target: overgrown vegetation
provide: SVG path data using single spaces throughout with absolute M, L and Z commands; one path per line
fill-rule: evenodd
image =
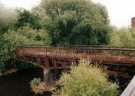
M 40 90 L 39 86 L 41 82 L 41 79 L 39 78 L 34 78 L 30 83 L 32 91 L 33 92 L 36 94 L 43 94 L 43 92 L 44 91 Z
M 109 44 L 110 46 L 117 47 L 135 47 L 135 43 L 134 45 L 135 39 L 135 31 L 130 29 L 123 29 L 117 30 L 113 28 L 110 26 L 107 11 L 105 7 L 100 4 L 96 4 L 94 3 L 90 0 L 42 0 L 41 4 L 35 8 L 32 9 L 32 11 L 28 11 L 24 9 L 17 9 L 15 10 L 6 8 L 0 4 L 0 15 L 1 13 L 0 20 L 0 68 L 4 68 L 7 63 L 9 63 L 10 60 L 15 58 L 15 54 L 14 52 L 16 47 L 22 45 L 40 44 L 56 46 L 54 45 L 86 45 L 95 44 L 93 45 L 100 44 Z
M 63 87 L 54 94 L 54 96 L 116 96 L 118 95 L 118 91 L 117 90 L 118 86 L 117 85 L 112 83 L 108 81 L 107 76 L 107 75 L 102 69 L 97 67 L 98 66 L 89 65 L 89 63 L 87 62 L 81 61 L 79 65 L 77 66 L 72 67 L 70 72 L 69 74 L 65 73 L 62 76 L 59 82 Z
M 0 49 L 0 62 L 3 67 L 3 64 L 7 64 L 8 60 L 15 59 L 15 50 L 17 46 L 25 45 L 38 44 L 36 45 L 40 44 L 47 45 L 51 43 L 51 38 L 49 36 L 48 32 L 44 30 L 40 29 L 40 30 L 33 29 L 27 26 L 25 27 L 23 27 L 16 30 L 8 30 L 8 32 L 6 32 L 2 35 L 0 39 L 1 39 L 0 46 L 1 46 Z
M 15 59 L 15 49 L 17 46 L 28 45 L 41 45 L 39 44 L 46 45 L 50 45 L 52 41 L 50 36 L 47 30 L 42 28 L 41 28 L 40 24 L 35 24 L 40 22 L 38 20 L 37 18 L 32 15 L 31 14 L 30 12 L 25 10 L 20 10 L 22 11 L 17 11 L 18 13 L 18 18 L 16 15 L 16 19 L 18 19 L 8 27 L 6 27 L 7 25 L 5 27 L 7 28 L 5 32 L 5 30 L 3 26 L 2 26 L 1 30 L 0 43 L 0 67 L 1 69 L 5 69 L 5 67 L 9 62 L 11 60 Z M 40 27 L 36 27 L 34 26 L 38 26 L 36 25 L 40 26 Z M 32 20 L 36 20 L 34 21 Z M 37 20 L 37 23 L 36 21 Z
M 14 52 L 16 47 L 22 45 L 41 44 L 54 46 L 55 45 L 65 45 L 80 44 L 84 45 L 85 44 L 107 44 L 108 42 L 108 34 L 110 30 L 110 28 L 107 11 L 106 11 L 105 7 L 99 4 L 96 4 L 89 0 L 42 0 L 41 4 L 35 8 L 32 9 L 32 11 L 28 11 L 24 9 L 18 9 L 14 10 L 12 9 L 8 9 L 3 6 L 1 6 L 0 13 L 1 14 L 0 19 L 0 66 L 3 68 L 10 60 L 15 58 L 15 54 Z M 7 11 L 5 14 L 5 10 Z M 9 13 L 11 14 L 6 14 Z
M 129 48 L 132 47 L 130 48 L 135 47 L 135 29 L 127 28 L 122 28 L 120 29 L 114 29 L 113 32 L 110 33 L 110 44 L 109 42 L 110 46 L 115 47 L 125 47 Z
M 126 28 L 122 29 L 116 29 L 110 26 L 109 22 L 108 15 L 106 8 L 100 4 L 96 4 L 90 0 L 42 0 L 41 4 L 35 8 L 30 11 L 23 9 L 17 9 L 15 10 L 6 8 L 0 4 L 0 61 L 0 71 L 6 68 L 6 66 L 10 65 L 12 60 L 16 58 L 15 53 L 15 47 L 22 45 L 50 45 L 54 46 L 61 45 L 89 45 L 91 44 L 96 45 L 105 44 L 114 47 L 135 47 L 135 29 Z M 107 80 L 107 74 L 102 71 L 101 69 L 86 63 L 80 63 L 79 67 L 73 67 L 70 74 L 64 74 L 60 80 L 63 86 L 57 93 L 56 95 L 61 96 L 117 96 L 117 85 L 112 83 Z M 34 79 L 31 83 L 31 87 L 34 88 L 41 82 L 39 79 Z M 27 68 L 27 63 L 25 67 Z
M 52 44 L 55 45 L 61 45 L 80 44 L 84 45 L 89 44 L 107 44 L 108 38 L 108 33 L 110 29 L 109 24 L 108 15 L 106 10 L 105 7 L 99 4 L 96 4 L 94 3 L 90 0 L 42 0 L 42 2 L 40 6 L 45 10 L 45 14 L 46 18 L 45 17 L 46 24 L 45 22 L 45 27 L 50 33 L 52 37 Z

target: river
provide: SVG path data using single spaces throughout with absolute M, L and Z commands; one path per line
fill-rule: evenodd
M 43 75 L 42 69 L 36 68 L 32 69 L 27 69 L 19 71 L 15 73 L 10 74 L 5 76 L 1 76 L 0 79 L 0 96 L 42 96 L 40 95 L 35 95 L 31 92 L 30 85 L 30 81 L 34 78 L 44 78 L 42 77 Z M 48 94 L 44 94 L 43 96 L 49 96 Z

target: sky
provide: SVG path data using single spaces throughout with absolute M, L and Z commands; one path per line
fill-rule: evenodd
M 134 17 L 135 17 L 135 0 L 94 0 L 94 1 L 102 4 L 105 5 L 108 11 L 110 20 L 111 20 L 111 24 L 116 26 L 119 27 L 129 27 L 131 24 L 131 18 Z
M 0 0 L 2 3 L 3 4 L 5 5 L 3 6 L 14 8 L 18 7 L 17 8 L 23 7 L 21 8 L 25 8 L 29 10 L 33 7 L 39 4 L 40 2 L 40 0 Z
M 103 4 L 104 5 L 105 5 L 108 11 L 111 24 L 117 27 L 128 27 L 130 26 L 131 18 L 135 16 L 135 0 L 93 0 L 94 2 Z M 33 7 L 39 4 L 40 0 L 0 0 L 5 6 L 14 8 L 15 7 L 22 7 L 30 10 Z

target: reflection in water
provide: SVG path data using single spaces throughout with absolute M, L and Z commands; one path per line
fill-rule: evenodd
M 28 69 L 22 70 L 12 74 L 8 74 L 10 75 L 0 77 L 0 96 L 36 96 L 31 92 L 30 85 L 30 81 L 34 78 L 44 78 L 42 77 L 43 75 L 42 69 L 36 68 L 34 69 Z M 43 95 L 46 96 L 50 96 L 48 95 Z
M 48 94 L 38 95 L 34 95 L 31 91 L 30 85 L 30 81 L 34 79 L 32 78 L 39 78 L 43 79 L 43 70 L 39 68 L 35 68 L 33 69 L 27 69 L 19 71 L 15 73 L 10 74 L 5 76 L 1 76 L 0 79 L 0 96 L 52 96 Z M 123 92 L 123 91 L 131 79 L 132 78 L 124 78 L 117 76 L 119 77 L 114 77 L 110 76 L 111 81 L 115 81 L 113 82 L 119 81 L 117 82 L 120 86 L 120 91 L 121 89 L 120 93 Z M 52 73 L 55 73 L 52 76 L 54 80 L 58 80 L 57 79 L 60 78 L 60 76 L 62 69 L 61 71 L 53 70 L 52 69 Z M 57 78 L 56 77 L 57 75 Z

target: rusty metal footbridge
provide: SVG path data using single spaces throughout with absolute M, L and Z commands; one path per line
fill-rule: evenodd
M 40 46 L 20 46 L 16 48 L 16 53 L 17 59 L 23 62 L 35 64 L 39 64 L 43 69 L 54 70 L 66 70 L 70 69 L 71 65 L 77 65 L 82 58 L 91 62 L 91 64 L 97 64 L 103 66 L 107 69 L 107 71 L 109 74 L 110 75 L 118 76 L 122 78 L 125 78 L 124 80 L 128 80 L 126 78 L 132 78 L 132 77 L 135 72 L 135 48 L 118 48 L 103 46 L 104 45 L 88 46 L 84 45 L 82 46 L 78 46 L 62 47 L 58 47 Z

